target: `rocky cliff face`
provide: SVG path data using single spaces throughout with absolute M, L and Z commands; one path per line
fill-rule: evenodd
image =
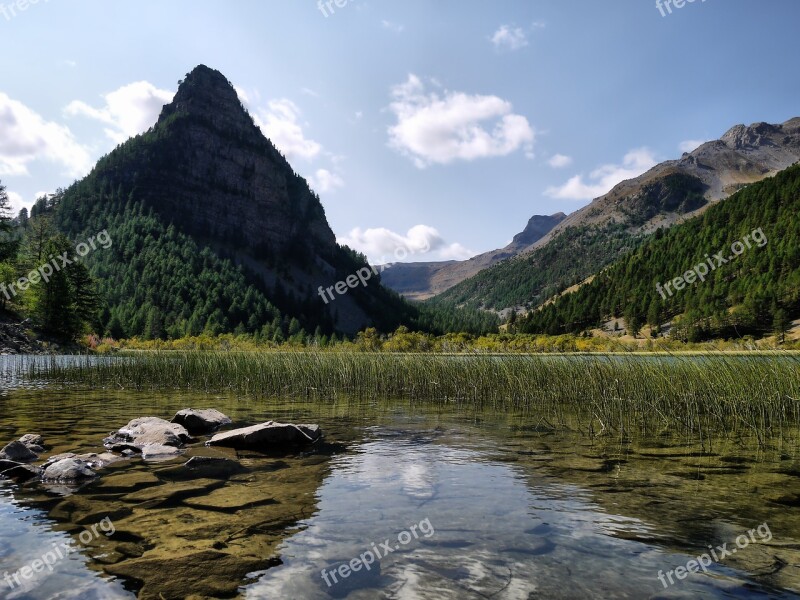
M 191 72 L 181 84 L 172 103 L 164 107 L 158 122 L 153 129 L 152 155 L 145 172 L 135 174 L 145 202 L 192 234 L 205 236 L 265 255 L 281 258 L 299 245 L 312 253 L 335 251 L 335 237 L 329 226 L 318 198 L 255 124 L 242 105 L 233 87 L 222 74 L 201 65 Z

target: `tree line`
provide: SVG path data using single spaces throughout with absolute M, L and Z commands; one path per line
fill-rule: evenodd
M 589 283 L 546 306 L 517 319 L 515 326 L 521 332 L 557 335 L 580 332 L 600 325 L 614 317 L 625 317 L 630 333 L 637 334 L 646 323 L 655 336 L 668 331 L 670 337 L 693 342 L 708 339 L 730 339 L 750 335 L 759 336 L 774 332 L 781 338 L 791 326 L 791 320 L 800 317 L 800 164 L 769 179 L 752 185 L 708 209 L 700 216 L 668 230 L 659 230 L 642 245 L 600 273 Z M 697 281 L 670 295 L 659 291 L 657 286 L 684 274 L 693 267 L 708 260 L 722 250 L 727 262 L 711 271 L 704 281 Z M 761 247 L 755 246 L 732 258 L 731 248 L 755 230 L 761 230 L 767 242 Z

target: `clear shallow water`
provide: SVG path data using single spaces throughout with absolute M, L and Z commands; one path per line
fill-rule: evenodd
M 164 463 L 123 462 L 104 470 L 102 479 L 79 490 L 0 484 L 0 576 L 15 572 L 66 539 L 81 549 L 13 591 L 0 579 L 0 598 L 176 598 L 184 596 L 266 598 L 499 598 L 796 598 L 800 585 L 800 467 L 793 445 L 776 443 L 758 452 L 745 440 L 716 440 L 709 450 L 665 437 L 622 444 L 571 433 L 541 431 L 523 416 L 457 413 L 401 403 L 361 404 L 315 404 L 126 391 L 8 390 L 0 399 L 0 443 L 28 433 L 42 433 L 55 451 L 99 451 L 102 438 L 134 417 L 148 415 L 167 417 L 185 406 L 220 408 L 241 425 L 271 419 L 322 424 L 328 444 L 311 456 L 272 457 L 193 447 L 186 453 L 233 457 L 247 470 L 224 477 L 186 477 L 181 460 Z M 657 576 L 676 567 L 766 521 L 774 539 L 748 547 L 709 570 L 664 589 Z M 322 577 L 386 541 L 400 548 L 372 566 L 328 586 Z M 82 544 L 78 535 L 109 515 L 116 533 Z M 425 520 L 434 533 L 413 537 L 398 545 L 398 535 Z

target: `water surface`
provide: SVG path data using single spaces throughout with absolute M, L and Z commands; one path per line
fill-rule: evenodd
M 135 459 L 111 465 L 97 481 L 78 489 L 0 484 L 0 576 L 18 571 L 59 544 L 71 542 L 76 551 L 14 590 L 0 580 L 1 598 L 181 598 L 185 597 L 466 599 L 589 598 L 795 598 L 800 590 L 800 474 L 794 432 L 786 431 L 761 448 L 746 438 L 687 443 L 668 434 L 645 440 L 590 439 L 584 433 L 544 430 L 534 416 L 480 413 L 390 401 L 377 403 L 303 402 L 123 390 L 85 391 L 49 388 L 11 389 L 8 377 L 0 401 L 0 443 L 40 432 L 51 446 L 48 453 L 100 451 L 102 438 L 134 417 L 151 415 L 169 418 L 182 407 L 217 407 L 242 425 L 270 420 L 321 423 L 327 442 L 313 453 L 273 457 L 193 446 L 178 460 L 151 464 Z M 665 588 L 657 577 L 726 542 L 731 547 L 738 536 L 766 522 L 772 539 L 758 539 L 722 562 Z M 233 458 L 243 467 L 235 473 L 190 475 L 183 464 L 192 454 Z M 391 554 L 333 583 L 330 573 L 388 541 Z M 84 545 L 80 535 L 107 517 L 114 523 L 114 536 L 97 535 Z

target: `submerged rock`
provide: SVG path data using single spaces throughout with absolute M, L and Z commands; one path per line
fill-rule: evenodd
M 107 448 L 118 451 L 132 449 L 141 452 L 145 446 L 170 446 L 178 448 L 191 439 L 189 433 L 183 426 L 155 417 L 145 417 L 132 420 L 124 427 L 104 440 L 104 444 Z
M 217 434 L 206 445 L 228 447 L 238 449 L 247 449 L 267 452 L 284 450 L 311 445 L 318 441 L 322 436 L 321 428 L 317 425 L 305 425 L 283 424 L 270 421 L 269 422 L 245 428 Z
M 193 409 L 185 409 L 178 412 L 172 420 L 172 423 L 181 425 L 186 428 L 191 435 L 201 435 L 213 433 L 222 427 L 231 424 L 232 420 L 222 413 L 214 409 L 197 410 Z
M 224 480 L 236 475 L 249 472 L 249 470 L 238 462 L 227 458 L 219 457 L 195 456 L 182 465 L 163 469 L 158 472 L 159 476 L 165 479 L 176 481 L 202 478 L 219 479 Z
M 250 574 L 281 563 L 276 559 L 260 559 L 248 556 L 240 557 L 212 550 L 208 550 L 169 558 L 141 559 L 128 560 L 116 565 L 107 566 L 104 570 L 112 575 L 145 583 L 139 593 L 139 598 L 183 598 L 195 596 L 204 598 L 213 597 L 234 597 Z
M 28 481 L 41 475 L 41 469 L 30 465 L 27 465 L 4 459 L 0 459 L 0 478 L 10 479 L 20 483 Z
M 35 461 L 39 458 L 37 454 L 29 449 L 28 447 L 19 441 L 15 441 L 4 447 L 2 451 L 0 451 L 0 459 L 10 460 L 19 463 L 30 463 Z
M 77 458 L 66 458 L 50 465 L 45 469 L 42 477 L 44 481 L 64 483 L 75 483 L 95 478 L 97 475 L 90 467 L 88 463 Z

